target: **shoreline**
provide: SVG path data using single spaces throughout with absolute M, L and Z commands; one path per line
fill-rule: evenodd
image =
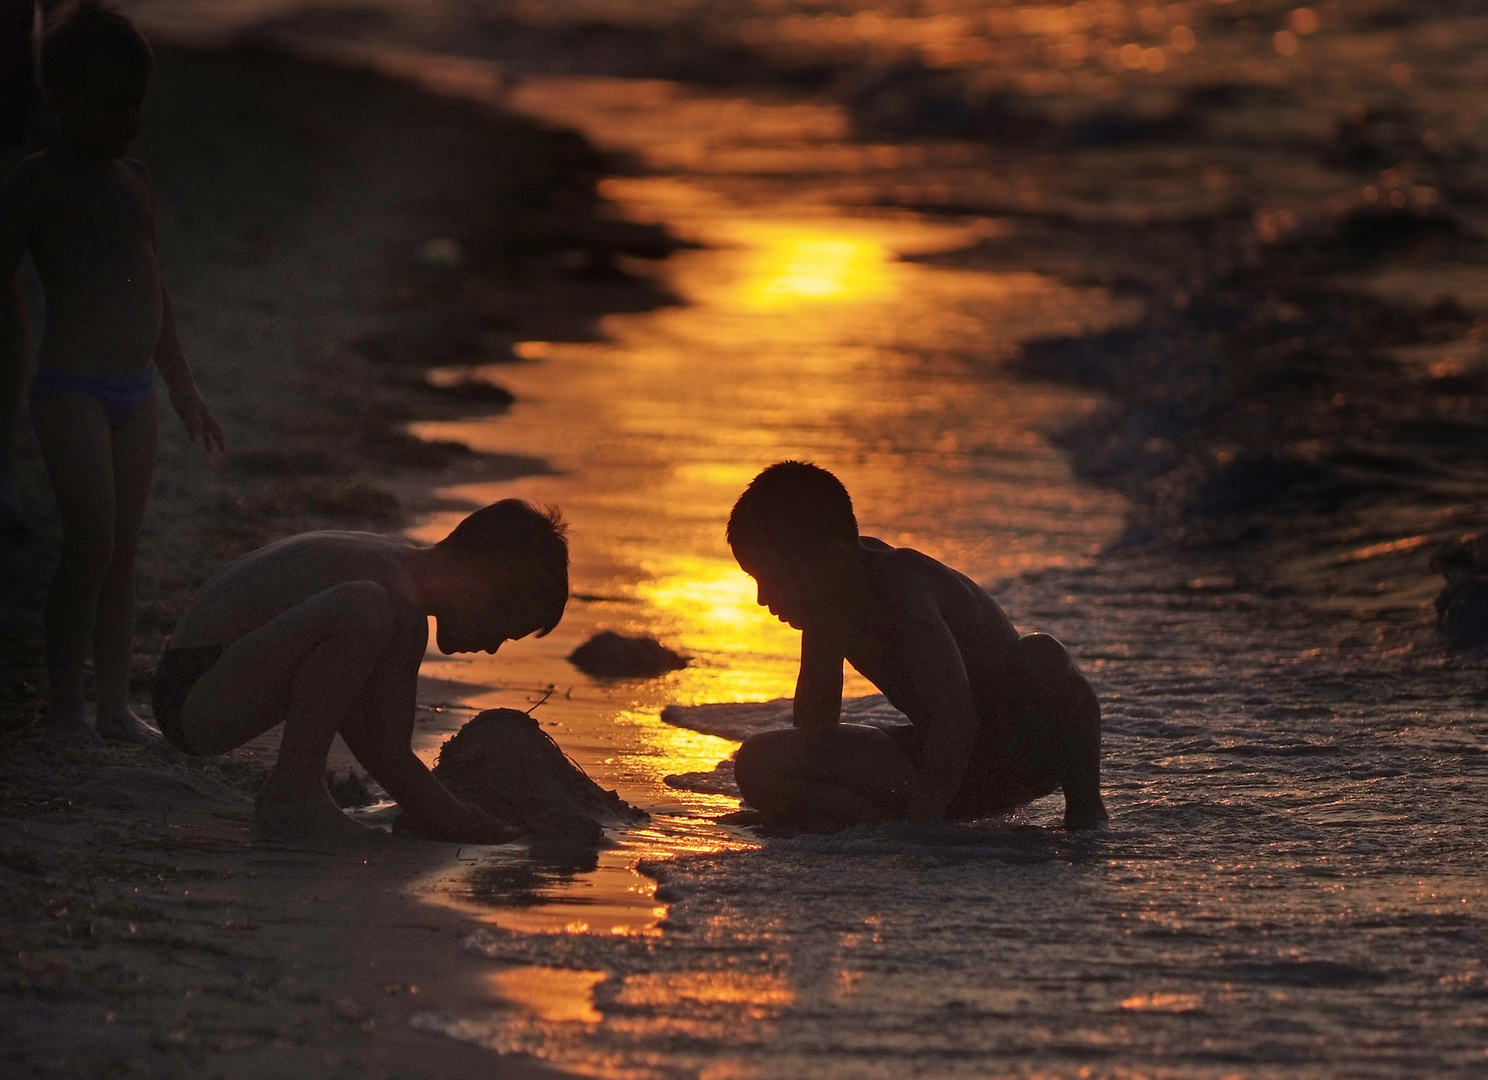
M 210 459 L 186 443 L 164 402 L 156 480 L 141 542 L 133 699 L 146 708 L 152 664 L 193 592 L 221 564 L 276 537 L 315 528 L 398 529 L 437 507 L 436 487 L 545 472 L 544 461 L 421 442 L 402 431 L 408 420 L 489 414 L 501 407 L 501 392 L 479 384 L 433 387 L 425 370 L 518 360 L 512 347 L 531 336 L 593 338 L 603 313 L 667 302 L 650 281 L 613 273 L 613 252 L 663 256 L 670 246 L 661 230 L 611 226 L 598 210 L 599 157 L 577 136 L 351 68 L 312 63 L 260 48 L 164 47 L 136 154 L 153 169 L 159 194 L 162 264 L 194 372 L 226 428 L 229 452 Z M 0 702 L 0 897 L 8 922 L 0 940 L 0 1017 L 9 1065 L 32 1076 L 105 1076 L 144 1062 L 154 1075 L 484 1076 L 561 1076 L 532 1059 L 504 1056 L 410 1027 L 409 1017 L 446 1005 L 501 1006 L 459 941 L 479 922 L 418 898 L 413 887 L 459 859 L 456 846 L 392 838 L 361 858 L 316 856 L 252 843 L 251 798 L 272 759 L 276 731 L 223 758 L 196 760 L 166 748 L 44 746 L 32 733 L 41 708 L 40 604 L 59 536 L 34 441 L 24 430 L 18 477 L 35 532 L 26 546 L 10 550 L 0 579 L 8 669 Z M 419 258 L 433 238 L 456 239 L 456 259 Z

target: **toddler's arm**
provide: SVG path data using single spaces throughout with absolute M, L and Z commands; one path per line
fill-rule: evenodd
M 226 449 L 222 428 L 199 392 L 180 342 L 169 295 L 162 284 L 162 322 L 154 358 L 161 375 L 167 386 L 172 407 L 184 424 L 190 441 L 195 443 L 199 437 L 206 451 Z
M 154 353 L 154 360 L 168 391 L 172 407 L 184 425 L 191 442 L 201 441 L 207 452 L 226 449 L 221 426 L 200 394 L 181 345 L 169 293 L 161 282 L 162 316 L 161 325 Z M 149 191 L 151 203 L 151 244 L 155 245 L 153 222 L 154 214 L 154 188 L 151 176 L 143 164 L 132 160 L 127 162 L 139 175 Z M 157 246 L 156 259 L 158 265 L 159 257 Z

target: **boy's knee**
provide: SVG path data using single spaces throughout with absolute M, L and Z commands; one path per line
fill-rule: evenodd
M 1073 661 L 1065 647 L 1053 636 L 1041 633 L 1032 633 L 1019 639 L 1016 648 L 1016 654 L 1019 664 L 1027 670 L 1044 677 L 1055 675 L 1072 674 L 1076 671 Z
M 762 761 L 765 755 L 755 736 L 743 741 L 734 756 L 734 771 L 736 782 L 743 791 L 753 784 L 759 773 Z
M 764 732 L 752 736 L 744 741 L 736 752 L 734 758 L 734 769 L 735 779 L 746 801 L 759 809 L 758 798 L 767 797 L 771 778 L 779 769 L 775 767 L 780 755 L 780 735 L 786 733 Z
M 1092 720 L 1099 725 L 1100 707 L 1095 692 L 1078 668 L 1066 648 L 1052 635 L 1036 633 L 1022 637 L 1017 644 L 1017 660 L 1030 687 L 1068 720 L 1084 723 Z

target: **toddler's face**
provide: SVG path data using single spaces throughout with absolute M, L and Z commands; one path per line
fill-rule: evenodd
M 64 132 L 73 143 L 105 158 L 116 159 L 124 156 L 141 126 L 143 105 L 149 79 L 119 63 L 105 62 L 95 67 L 71 93 L 57 95 L 53 98 Z

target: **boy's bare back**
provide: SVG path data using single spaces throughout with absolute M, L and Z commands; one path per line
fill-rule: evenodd
M 229 644 L 303 601 L 327 589 L 349 581 L 370 581 L 380 585 L 403 614 L 424 625 L 406 563 L 416 547 L 400 537 L 356 532 L 324 531 L 294 536 L 259 549 L 219 571 L 205 585 L 172 634 L 173 647 L 194 647 Z
M 935 673 L 927 664 L 925 654 L 933 652 L 949 660 L 951 649 L 959 657 L 979 714 L 993 709 L 1008 688 L 1006 675 L 1020 636 L 997 602 L 968 577 L 911 548 L 894 548 L 874 537 L 862 536 L 864 577 L 846 609 L 851 612 L 842 643 L 844 659 L 882 690 L 888 698 L 905 712 L 938 696 Z

